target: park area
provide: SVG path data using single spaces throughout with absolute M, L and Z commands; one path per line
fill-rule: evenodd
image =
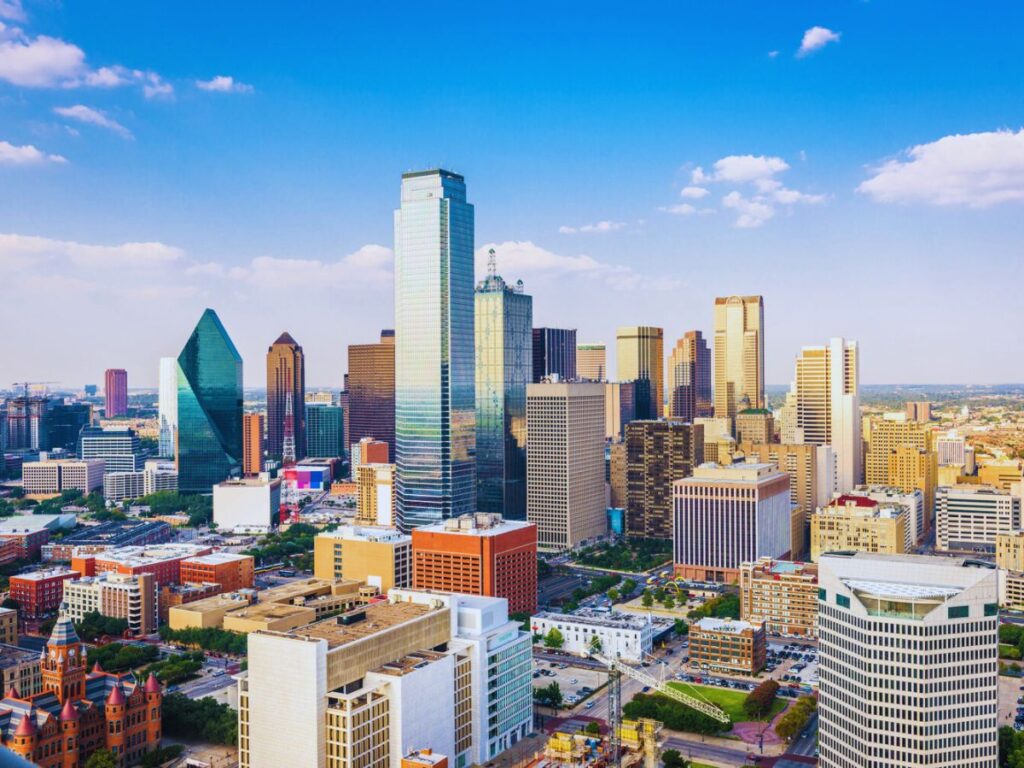
M 707 701 L 720 707 L 731 719 L 734 723 L 752 720 L 744 708 L 744 704 L 748 697 L 748 691 L 691 684 L 680 682 L 668 682 L 668 686 L 699 699 Z M 772 719 L 786 707 L 786 701 L 779 698 L 774 698 L 767 716 L 756 719 Z

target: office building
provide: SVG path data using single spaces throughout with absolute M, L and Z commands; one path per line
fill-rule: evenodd
M 703 427 L 673 420 L 665 421 L 632 421 L 625 429 L 626 479 L 625 534 L 630 537 L 643 538 L 671 539 L 673 528 L 673 485 L 676 481 L 692 475 L 694 467 L 704 463 L 703 452 L 704 446 Z
M 527 519 L 536 525 L 538 548 L 549 551 L 571 549 L 585 541 L 603 535 L 606 531 L 604 480 L 604 428 L 605 394 L 603 385 L 586 383 L 540 383 L 527 387 Z
M 810 557 L 816 563 L 823 553 L 851 550 L 872 553 L 901 554 L 910 550 L 909 519 L 909 510 L 901 504 L 883 504 L 864 496 L 840 495 L 828 506 L 819 508 L 811 518 L 810 539 Z
M 92 406 L 87 403 L 67 403 L 51 401 L 51 405 L 45 415 L 43 422 L 43 427 L 40 448 L 52 449 L 62 449 L 68 451 L 76 451 L 78 447 L 78 439 L 83 429 L 89 426 L 92 422 Z
M 192 583 L 196 584 L 211 583 L 220 584 L 222 592 L 233 592 L 244 589 L 249 589 L 254 586 L 255 572 L 254 558 L 252 556 L 227 552 L 215 552 L 185 558 L 180 561 L 179 572 L 180 583 Z
M 954 429 L 945 435 L 935 436 L 933 442 L 939 466 L 958 466 L 963 467 L 968 464 L 967 455 L 969 446 L 965 437 L 958 435 Z
M 668 365 L 668 378 L 670 413 L 672 417 L 690 422 L 699 417 L 708 417 L 713 415 L 712 379 L 711 374 L 711 353 L 706 341 L 703 337 L 701 331 L 693 330 L 685 333 L 676 343 L 669 356 Z
M 701 671 L 755 676 L 765 667 L 767 652 L 767 640 L 764 624 L 740 620 L 705 617 L 692 624 L 688 635 L 691 664 L 695 664 Z
M 0 679 L 5 692 L 13 689 L 22 696 L 31 697 L 42 691 L 41 661 L 39 653 L 35 651 L 22 649 L 13 643 L 5 643 L 0 648 Z M 9 609 L 4 610 L 16 618 L 16 611 Z
M 395 525 L 394 506 L 394 464 L 367 463 L 359 465 L 356 476 L 357 494 L 357 508 L 356 523 L 361 525 L 390 526 Z
M 902 414 L 887 414 L 882 418 L 868 419 L 868 432 L 866 436 L 865 481 L 868 485 L 882 485 L 898 487 L 908 491 L 918 487 L 925 496 L 925 524 L 928 529 L 934 510 L 934 498 L 937 476 L 937 460 L 932 446 L 933 432 L 927 424 L 906 420 Z
M 596 652 L 608 658 L 625 660 L 638 664 L 647 660 L 653 649 L 654 636 L 659 633 L 649 615 L 615 614 L 599 616 L 545 612 L 534 614 L 529 621 L 532 633 L 543 636 L 555 629 L 563 635 L 563 644 L 560 648 L 562 652 L 583 656 Z
M 170 490 L 177 490 L 177 472 L 173 471 L 150 469 L 140 471 L 105 473 L 103 477 L 103 496 L 106 501 L 119 502 L 132 499 L 136 499 L 159 491 Z
M 78 439 L 78 458 L 85 460 L 102 460 L 104 464 L 104 472 L 133 472 L 141 470 L 145 459 L 138 436 L 133 429 L 104 429 L 97 427 L 84 427 Z
M 52 460 L 24 463 L 22 469 L 23 486 L 26 494 L 30 496 L 47 496 L 56 495 L 66 490 L 78 490 L 87 495 L 95 490 L 102 489 L 103 483 L 104 461 L 99 459 L 87 460 L 68 460 Z
M 105 373 L 105 384 L 104 391 L 105 399 L 104 416 L 109 419 L 126 416 L 128 412 L 127 379 L 127 372 L 123 369 L 107 369 Z
M 18 639 L 18 633 L 17 610 L 10 608 L 0 608 L 0 644 L 9 645 L 17 645 Z
M 589 343 L 585 344 L 577 344 L 576 355 L 576 373 L 579 380 L 585 382 L 605 382 L 607 378 L 606 347 L 604 343 Z
M 934 766 L 938 768 L 995 768 L 997 764 L 997 725 L 1001 719 L 998 704 L 997 571 L 960 559 L 906 555 L 889 556 L 858 553 L 824 556 L 819 565 L 819 765 L 823 768 L 861 768 L 865 766 Z
M 707 463 L 695 468 L 692 477 L 676 481 L 674 488 L 675 525 L 673 550 L 676 576 L 701 581 L 738 582 L 740 563 L 766 557 L 783 559 L 791 550 L 791 508 L 788 476 L 773 465 L 748 463 L 723 466 Z
M 1022 503 L 1019 495 L 987 485 L 957 485 L 949 487 L 939 487 L 936 497 L 936 549 L 942 551 L 974 552 L 991 555 L 996 552 L 997 536 L 1014 534 L 1022 528 L 1021 509 Z
M 350 456 L 350 469 L 352 479 L 356 478 L 358 469 L 363 464 L 387 464 L 389 452 L 387 443 L 365 437 L 351 445 Z
M 365 438 L 386 442 L 390 454 L 383 459 L 384 463 L 393 461 L 395 456 L 395 426 L 396 388 L 395 331 L 382 329 L 378 343 L 348 346 L 348 369 L 346 389 L 348 402 L 347 407 L 342 403 L 347 421 L 345 432 L 347 443 L 356 443 Z
M 244 476 L 251 477 L 260 474 L 263 470 L 265 447 L 264 431 L 265 427 L 265 416 L 261 413 L 245 413 L 242 418 L 242 440 L 243 448 L 242 471 Z
M 327 458 L 342 457 L 346 455 L 346 438 L 344 430 L 344 413 L 341 407 L 333 405 L 307 402 L 305 406 L 307 451 L 308 456 Z
M 905 491 L 900 488 L 860 485 L 849 492 L 846 496 L 863 496 L 884 505 L 901 505 L 907 510 L 907 531 L 908 551 L 915 545 L 921 542 L 925 530 L 924 521 L 924 495 L 920 490 L 915 488 L 909 491 Z
M 608 382 L 603 384 L 605 391 L 605 431 L 606 439 L 617 442 L 623 438 L 625 425 L 637 418 L 636 397 L 637 387 L 635 382 Z M 645 392 L 647 387 L 641 387 Z
M 314 540 L 314 574 L 316 578 L 331 581 L 339 580 L 356 581 L 378 588 L 380 594 L 385 595 L 393 588 L 406 588 L 412 586 L 412 538 L 392 528 L 354 526 L 347 525 L 317 535 Z
M 476 447 L 477 511 L 499 514 L 510 520 L 526 520 L 526 388 L 532 379 L 532 297 L 524 293 L 521 280 L 514 286 L 507 284 L 496 272 L 494 253 L 492 249 L 488 276 L 477 285 L 475 295 Z
M 608 458 L 607 462 L 608 466 L 609 501 L 611 508 L 623 509 L 623 534 L 625 530 L 625 509 L 628 497 L 627 472 L 627 454 L 625 442 L 615 442 L 607 447 Z
M 46 423 L 47 415 L 56 403 L 47 396 L 31 395 L 26 391 L 25 395 L 8 399 L 6 424 L 7 428 L 6 450 L 47 450 L 51 447 L 48 440 Z
M 177 428 L 177 361 L 173 357 L 160 358 L 159 369 L 158 394 L 158 421 L 159 431 L 158 448 L 159 456 L 165 458 L 174 458 L 176 453 Z
M 402 178 L 401 208 L 395 212 L 396 416 L 396 516 L 399 527 L 406 530 L 476 511 L 475 442 L 474 301 L 474 208 L 467 202 L 464 177 L 444 170 L 405 173 Z
M 742 407 L 765 408 L 764 387 L 764 305 L 762 296 L 731 296 L 716 298 L 714 310 L 714 412 L 716 417 L 732 419 Z
M 636 419 L 656 419 L 662 417 L 664 410 L 663 370 L 665 365 L 663 347 L 663 328 L 640 326 L 638 327 L 618 327 L 616 337 L 617 380 L 637 382 L 639 388 L 636 394 Z
M 775 427 L 774 418 L 771 411 L 767 409 L 748 408 L 738 411 L 735 420 L 736 443 L 742 443 L 746 442 L 758 444 L 767 444 L 775 442 Z
M 267 451 L 270 457 L 288 464 L 306 457 L 305 404 L 305 369 L 303 348 L 285 331 L 268 349 L 266 361 L 267 371 Z
M 479 513 L 449 519 L 441 523 L 412 530 L 413 587 L 417 589 L 506 598 L 510 613 L 533 612 L 537 606 L 537 528 L 532 522 L 505 520 L 496 514 Z
M 547 378 L 556 376 L 563 381 L 573 381 L 577 380 L 576 341 L 576 329 L 544 328 L 532 328 L 532 383 L 538 383 Z
M 740 569 L 740 617 L 746 621 L 763 624 L 768 633 L 785 636 L 816 637 L 818 604 L 817 600 L 818 568 L 815 564 L 761 558 L 756 561 L 742 563 Z
M 239 527 L 258 526 L 273 526 L 277 525 L 280 508 L 282 479 L 238 478 L 219 483 L 213 487 L 213 519 L 219 528 L 229 530 Z
M 389 601 L 368 605 L 347 614 L 284 633 L 260 632 L 249 637 L 248 670 L 239 676 L 239 766 L 244 767 L 299 765 L 309 768 L 343 768 L 347 766 L 398 766 L 413 744 L 430 744 L 433 751 L 451 756 L 455 766 L 484 764 L 515 744 L 532 730 L 531 638 L 509 619 L 502 599 L 392 589 Z
M 76 550 L 72 553 L 71 562 L 72 569 L 79 575 L 90 577 L 109 572 L 126 575 L 151 574 L 159 586 L 181 583 L 181 562 L 186 559 L 208 554 L 212 551 L 210 547 L 191 544 L 173 544 L 169 543 L 149 546 L 129 546 L 109 549 L 98 552 Z
M 42 547 L 41 555 L 44 561 L 70 561 L 74 554 L 97 553 L 108 550 L 131 546 L 147 546 L 169 542 L 173 534 L 172 528 L 168 523 L 156 520 L 127 519 L 103 522 L 97 525 L 83 527 L 66 535 L 59 539 Z
M 926 401 L 909 401 L 905 403 L 905 412 L 908 420 L 922 422 L 927 422 L 931 420 L 932 416 L 931 412 L 932 406 L 930 402 Z
M 859 356 L 857 342 L 832 337 L 827 345 L 803 347 L 796 361 L 795 376 L 791 391 L 796 394 L 787 407 L 795 408 L 795 426 L 800 442 L 816 445 L 830 445 L 835 453 L 837 465 L 837 482 L 840 493 L 848 491 L 861 481 L 863 470 L 861 463 L 862 446 L 859 401 Z
M 229 477 L 240 474 L 243 456 L 242 435 L 242 360 L 215 311 L 206 309 L 178 357 L 178 444 L 177 459 L 180 491 L 209 493 L 213 486 Z
M 1024 531 L 1020 530 L 996 534 L 995 555 L 997 568 L 1019 572 L 1024 572 Z
M 82 574 L 78 571 L 61 567 L 56 567 L 12 575 L 9 580 L 9 598 L 16 602 L 19 615 L 22 619 L 36 619 L 43 618 L 55 612 L 62 602 L 64 583 L 69 580 L 77 578 Z
M 978 468 L 978 479 L 980 483 L 991 485 L 1005 491 L 1011 491 L 1013 485 L 1021 482 L 1024 477 L 1024 462 L 1010 459 L 1011 460 L 987 461 Z
M 134 635 L 149 635 L 156 631 L 158 626 L 158 603 L 156 582 L 152 574 L 125 575 L 114 573 L 104 573 L 97 576 L 64 581 L 62 602 L 64 614 L 76 622 L 82 622 L 89 613 L 98 613 L 109 618 L 124 619 L 128 624 L 128 628 Z

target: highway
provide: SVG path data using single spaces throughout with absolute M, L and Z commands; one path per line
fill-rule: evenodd
M 217 692 L 230 687 L 236 684 L 230 675 L 225 674 L 220 676 L 207 675 L 195 680 L 183 684 L 176 690 L 191 699 L 198 699 L 212 695 Z

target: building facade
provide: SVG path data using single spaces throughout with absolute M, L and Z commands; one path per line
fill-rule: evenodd
M 278 521 L 280 511 L 282 479 L 269 480 L 260 478 L 240 478 L 225 481 L 213 486 L 213 518 L 218 527 L 228 530 L 238 527 L 253 526 L 274 526 Z
M 909 551 L 910 533 L 908 522 L 909 510 L 901 504 L 883 504 L 865 496 L 843 495 L 833 500 L 828 506 L 819 508 L 811 518 L 810 539 L 810 560 L 817 562 L 821 554 L 840 551 L 856 551 L 872 553 L 901 554 Z
M 767 650 L 767 638 L 764 625 L 747 621 L 706 617 L 692 624 L 688 635 L 691 663 L 696 664 L 702 671 L 755 676 L 765 667 Z
M 348 399 L 346 439 L 347 443 L 355 443 L 365 438 L 370 438 L 384 442 L 388 445 L 389 455 L 384 462 L 393 461 L 395 456 L 395 425 L 396 385 L 395 330 L 382 330 L 378 343 L 352 345 L 348 346 L 348 362 L 347 387 Z
M 618 327 L 616 335 L 617 380 L 622 381 L 642 382 L 636 398 L 637 419 L 657 419 L 664 415 L 664 373 L 663 328 L 640 326 L 639 327 Z
M 98 613 L 106 617 L 124 619 L 128 624 L 128 628 L 134 635 L 148 635 L 156 631 L 158 626 L 158 601 L 156 581 L 151 574 L 126 575 L 112 573 L 104 573 L 94 577 L 85 577 L 64 582 L 62 603 L 64 614 L 76 622 L 81 622 L 90 613 Z
M 708 417 L 713 415 L 713 407 L 711 366 L 711 353 L 706 341 L 699 330 L 686 331 L 677 342 L 670 354 L 668 362 L 668 383 L 670 415 L 675 418 L 690 422 L 699 417 Z
M 546 378 L 555 376 L 564 381 L 575 381 L 577 377 L 577 354 L 576 329 L 545 328 L 532 328 L 532 383 L 538 383 Z
M 106 419 L 126 416 L 128 412 L 127 379 L 127 372 L 123 369 L 106 369 L 105 374 L 105 381 L 104 392 L 105 400 L 104 413 Z
M 714 311 L 714 412 L 716 417 L 732 419 L 744 407 L 765 408 L 764 389 L 764 305 L 762 296 L 731 296 L 715 298 Z M 746 400 L 747 406 L 741 405 Z
M 104 464 L 104 472 L 132 472 L 142 470 L 145 459 L 138 436 L 133 429 L 104 429 L 97 427 L 84 427 L 78 437 L 78 458 L 84 460 L 102 460 Z
M 476 511 L 475 445 L 474 298 L 474 208 L 467 201 L 464 177 L 441 169 L 403 174 L 400 208 L 395 214 L 396 407 L 396 516 L 399 527 L 406 530 Z
M 289 463 L 306 457 L 305 392 L 305 370 L 303 349 L 288 333 L 284 331 L 268 349 L 266 360 L 267 374 L 266 382 L 267 390 L 267 432 L 266 445 L 268 454 L 274 459 Z
M 346 436 L 344 430 L 344 410 L 339 406 L 308 402 L 305 406 L 306 425 L 307 454 L 311 457 L 327 458 L 342 457 L 346 455 Z
M 184 584 L 190 583 L 194 584 L 215 583 L 221 585 L 221 592 L 233 592 L 244 589 L 250 589 L 254 587 L 255 573 L 254 559 L 252 556 L 228 552 L 216 552 L 182 559 L 179 568 L 179 581 Z
M 317 578 L 331 581 L 339 579 L 359 581 L 376 588 L 385 596 L 391 588 L 406 588 L 412 586 L 412 538 L 391 528 L 354 526 L 342 526 L 334 530 L 318 534 L 314 540 L 314 574 Z
M 656 628 L 649 617 L 624 614 L 597 616 L 566 614 L 555 612 L 540 612 L 530 618 L 531 629 L 534 634 L 544 636 L 554 629 L 562 635 L 563 643 L 558 650 L 581 656 L 597 653 L 612 659 L 621 659 L 640 664 L 652 653 Z
M 865 466 L 865 484 L 899 487 L 908 490 L 920 488 L 925 497 L 926 526 L 930 529 L 930 523 L 934 510 L 934 498 L 937 475 L 937 458 L 934 453 L 932 442 L 934 434 L 929 426 L 919 422 L 909 421 L 901 414 L 887 415 L 882 418 L 871 418 L 867 423 Z
M 177 360 L 172 357 L 160 358 L 159 366 L 158 397 L 158 417 L 159 427 L 158 450 L 160 457 L 174 459 L 176 454 L 177 432 Z
M 606 382 L 607 376 L 606 347 L 604 343 L 578 343 L 576 353 L 577 377 L 580 381 L 589 382 Z
M 997 553 L 997 538 L 1001 535 L 1011 535 L 1022 528 L 1021 496 L 986 485 L 959 485 L 938 488 L 936 503 L 936 549 L 943 551 L 975 552 L 990 555 Z
M 23 487 L 27 495 L 55 495 L 67 490 L 79 490 L 86 495 L 103 487 L 104 460 L 49 460 L 23 464 L 22 471 Z
M 673 483 L 693 474 L 693 468 L 703 463 L 703 427 L 680 421 L 655 421 L 645 420 L 630 422 L 625 428 L 626 477 L 625 534 L 630 537 L 666 539 L 671 540 L 673 528 Z
M 755 562 L 743 562 L 740 568 L 740 618 L 749 622 L 762 623 L 768 633 L 785 636 L 816 637 L 818 604 L 817 600 L 818 568 L 815 564 L 761 558 Z
M 24 619 L 38 619 L 54 613 L 61 604 L 65 582 L 80 576 L 80 572 L 61 567 L 34 571 L 11 576 L 9 582 L 9 597 L 17 603 L 19 616 Z
M 357 490 L 357 508 L 356 523 L 360 525 L 383 526 L 395 526 L 394 505 L 394 464 L 364 463 L 358 467 L 356 478 Z
M 245 413 L 242 418 L 243 451 L 242 470 L 243 475 L 249 477 L 255 476 L 263 471 L 264 454 L 266 450 L 265 433 L 265 415 L 261 413 Z
M 526 388 L 532 379 L 532 297 L 524 293 L 521 281 L 514 286 L 507 284 L 496 272 L 492 248 L 490 272 L 477 286 L 475 294 L 476 414 L 476 443 L 477 511 L 499 514 L 510 520 L 526 520 Z

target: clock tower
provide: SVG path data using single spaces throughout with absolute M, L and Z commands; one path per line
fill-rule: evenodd
M 84 697 L 86 676 L 84 648 L 78 637 L 71 620 L 66 614 L 65 605 L 61 605 L 59 616 L 45 650 L 41 662 L 43 691 L 53 693 L 62 704 L 70 700 L 76 700 Z

